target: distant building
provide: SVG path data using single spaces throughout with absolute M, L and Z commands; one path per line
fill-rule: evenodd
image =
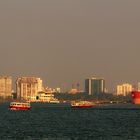
M 80 90 L 76 88 L 71 88 L 73 89 L 69 89 L 71 90 L 67 93 L 71 94 L 75 94 L 82 93 L 85 91 L 81 90 Z
M 0 96 L 3 98 L 9 98 L 10 97 L 11 99 L 12 95 L 12 78 L 9 76 L 0 76 Z
M 45 93 L 60 93 L 61 91 L 61 89 L 59 87 L 55 88 L 46 87 L 44 90 Z
M 40 93 L 42 90 L 42 80 L 40 78 L 32 77 L 20 77 L 22 78 L 18 78 L 16 83 L 17 91 L 17 98 L 26 100 L 30 100 L 32 101 L 36 100 L 36 97 L 39 91 Z
M 72 84 L 72 89 L 71 87 L 70 91 L 67 92 L 71 94 L 83 93 L 83 92 L 80 88 L 80 84 L 78 83 L 74 84 Z
M 133 89 L 132 85 L 128 83 L 125 83 L 121 85 L 117 85 L 117 95 L 121 95 L 125 96 L 131 93 Z
M 97 95 L 101 93 L 105 93 L 105 80 L 102 78 L 97 78 L 93 77 L 93 78 L 86 79 L 85 82 L 85 92 L 89 94 L 90 95 Z
M 79 93 L 78 89 L 74 88 L 73 88 L 68 92 L 71 94 L 75 94 Z
M 137 90 L 140 91 L 140 82 L 138 82 L 138 85 Z
M 61 88 L 57 87 L 56 89 L 56 93 L 61 93 Z

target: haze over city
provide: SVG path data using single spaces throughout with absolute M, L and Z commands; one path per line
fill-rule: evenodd
M 68 1 L 64 0 L 26 0 L 22 1 L 16 0 L 11 1 L 9 0 L 6 1 L 2 0 L 0 3 L 0 20 L 1 18 L 0 27 L 0 62 L 1 66 L 0 75 L 9 75 L 15 78 L 22 76 L 34 76 L 41 77 L 45 83 L 50 86 L 63 86 L 70 87 L 74 83 L 80 83 L 82 89 L 84 85 L 83 83 L 85 78 L 94 76 L 106 78 L 107 88 L 111 89 L 117 84 L 123 82 L 135 83 L 140 81 L 139 75 L 140 67 L 139 61 L 140 45 L 139 35 L 140 37 L 140 15 L 139 17 L 140 9 L 140 1 L 136 0 L 119 0 L 115 1 L 109 0 L 87 0 L 89 1 L 81 0 L 72 0 Z

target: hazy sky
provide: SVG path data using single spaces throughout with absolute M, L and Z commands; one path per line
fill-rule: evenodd
M 72 83 L 80 83 L 83 89 L 85 78 L 94 76 L 105 78 L 108 89 L 114 88 L 118 84 L 122 82 L 129 82 L 134 84 L 140 80 L 140 4 L 140 0 L 1 0 L 0 3 L 0 75 L 10 75 L 15 78 L 18 76 L 34 76 L 41 77 L 44 81 L 44 85 L 48 85 L 52 87 L 58 86 L 71 87 Z

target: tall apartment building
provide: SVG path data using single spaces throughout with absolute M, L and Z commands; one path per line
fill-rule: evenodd
M 5 98 L 13 97 L 12 96 L 12 77 L 8 76 L 0 76 L 0 97 Z
M 99 78 L 91 77 L 93 78 L 86 79 L 85 82 L 85 92 L 89 94 L 90 95 L 96 95 L 101 93 L 105 93 L 105 80 L 103 78 Z
M 131 93 L 133 89 L 132 85 L 128 83 L 125 83 L 121 85 L 117 85 L 117 95 L 121 95 L 125 96 Z
M 138 82 L 137 89 L 139 92 L 140 90 L 140 82 Z
M 16 83 L 17 91 L 17 98 L 20 99 L 28 100 L 32 101 L 36 100 L 36 99 L 38 92 L 42 91 L 42 80 L 40 78 L 32 77 L 20 77 L 22 78 L 18 78 Z

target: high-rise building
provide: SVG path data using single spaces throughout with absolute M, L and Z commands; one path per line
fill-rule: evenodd
M 137 90 L 140 91 L 140 82 L 138 82 L 138 85 Z
M 97 95 L 101 93 L 105 93 L 105 80 L 102 78 L 97 78 L 91 77 L 93 78 L 86 79 L 85 82 L 85 92 L 89 94 L 90 95 Z
M 27 100 L 33 101 L 36 100 L 36 99 L 38 92 L 42 91 L 42 80 L 40 78 L 32 77 L 20 77 L 22 78 L 18 78 L 16 83 L 17 89 L 17 98 Z
M 128 83 L 125 83 L 121 85 L 117 85 L 117 95 L 121 95 L 125 96 L 131 93 L 133 89 L 132 85 Z
M 9 76 L 0 76 L 0 96 L 3 98 L 7 98 L 12 97 L 12 78 Z

